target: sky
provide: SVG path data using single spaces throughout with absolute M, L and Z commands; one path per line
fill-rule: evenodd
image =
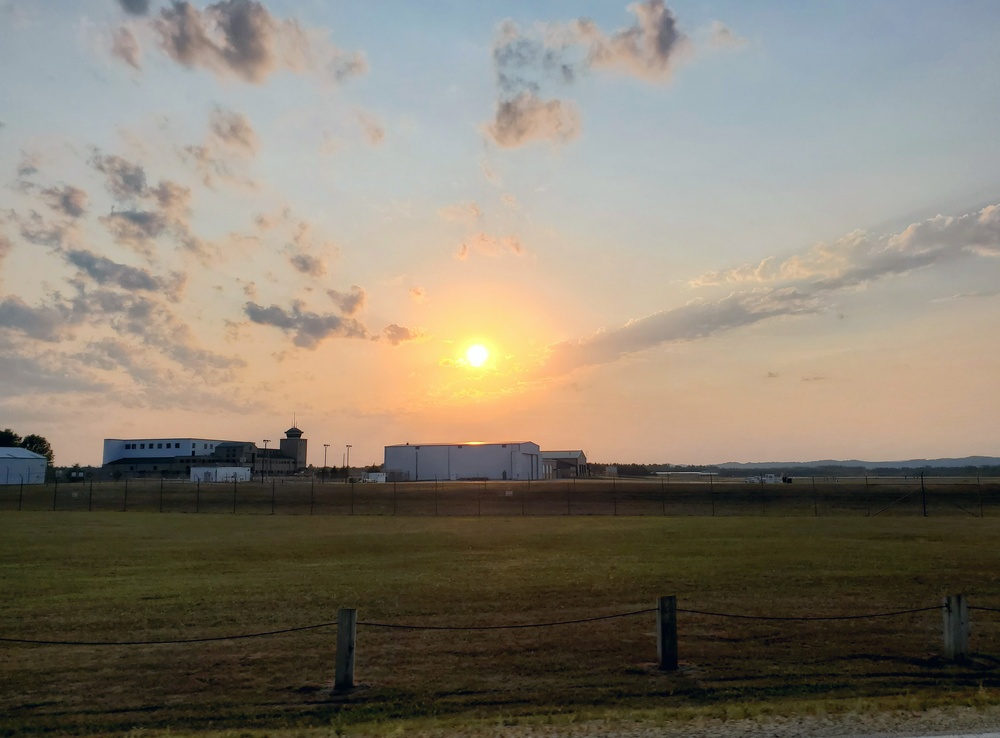
M 293 423 L 306 433 L 311 464 L 342 464 L 350 443 L 352 464 L 381 463 L 385 444 L 532 440 L 545 449 L 583 449 L 594 462 L 704 464 L 734 461 L 883 460 L 1000 454 L 1000 18 L 995 2 L 753 2 L 714 0 L 537 0 L 505 3 L 292 0 L 0 0 L 0 426 L 47 437 L 59 464 L 100 464 L 104 438 L 198 437 L 252 441 L 280 438 Z M 490 354 L 478 367 L 465 354 L 473 344 Z

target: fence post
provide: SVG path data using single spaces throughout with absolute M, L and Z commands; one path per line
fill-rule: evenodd
M 347 608 L 338 610 L 337 641 L 335 663 L 335 690 L 348 690 L 354 687 L 355 656 L 356 642 L 357 610 L 352 608 Z
M 943 615 L 943 642 L 945 658 L 951 661 L 960 662 L 966 660 L 968 656 L 969 630 L 968 605 L 965 595 L 958 594 L 948 596 L 944 599 L 942 611 Z
M 676 613 L 676 596 L 662 596 L 658 598 L 656 623 L 657 639 L 657 646 L 659 669 L 665 671 L 675 671 L 678 667 L 677 632 Z
M 271 515 L 275 515 L 275 482 L 272 478 L 272 484 L 271 507 Z
M 128 481 L 128 476 L 125 477 L 124 490 L 122 512 L 126 512 L 127 510 Z

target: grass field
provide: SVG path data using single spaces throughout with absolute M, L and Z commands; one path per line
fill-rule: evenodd
M 241 634 L 334 621 L 339 607 L 358 607 L 361 622 L 463 626 L 540 623 L 614 614 L 653 607 L 659 595 L 676 594 L 679 608 L 746 615 L 816 616 L 879 613 L 939 605 L 944 594 L 967 593 L 973 606 L 1000 608 L 1000 519 L 962 517 L 389 517 L 4 512 L 0 516 L 0 637 L 73 641 L 166 640 Z M 496 720 L 539 720 L 586 714 L 619 715 L 803 710 L 810 704 L 861 701 L 870 706 L 899 703 L 1000 702 L 1000 612 L 973 610 L 972 662 L 955 666 L 940 659 L 940 611 L 864 620 L 788 622 L 746 620 L 679 614 L 680 672 L 657 671 L 653 614 L 555 627 L 516 630 L 402 631 L 359 625 L 357 677 L 362 686 L 348 695 L 332 695 L 335 630 L 327 628 L 245 640 L 142 646 L 35 646 L 0 643 L 0 735 L 155 731 L 364 729 L 391 732 L 401 725 Z

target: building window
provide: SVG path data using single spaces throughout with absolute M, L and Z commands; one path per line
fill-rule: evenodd
M 145 449 L 145 443 L 140 444 L 140 446 L 141 449 Z
M 157 470 L 157 466 L 155 464 L 152 468 L 154 472 L 155 471 Z
M 162 449 L 162 441 L 161 443 L 157 443 L 157 447 L 158 449 Z M 155 471 L 155 466 L 154 469 Z
M 179 449 L 180 447 L 180 443 L 178 442 L 176 443 L 175 444 L 175 448 Z
M 203 443 L 203 448 L 206 449 L 208 449 L 208 445 L 206 442 L 204 445 Z
M 193 442 L 192 445 L 192 449 L 195 449 L 196 447 L 196 443 Z

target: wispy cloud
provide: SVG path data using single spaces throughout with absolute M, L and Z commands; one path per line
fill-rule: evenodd
M 778 263 L 768 259 L 758 265 L 721 271 L 700 278 L 695 284 L 746 283 L 753 285 L 716 300 L 698 300 L 678 308 L 656 312 L 583 339 L 554 344 L 540 372 L 546 375 L 564 374 L 580 367 L 607 363 L 665 343 L 694 340 L 779 317 L 812 314 L 827 310 L 834 295 L 870 282 L 962 258 L 1000 257 L 1000 205 L 991 205 L 979 211 L 960 216 L 939 216 L 911 225 L 901 232 L 880 238 L 859 232 L 849 234 L 831 247 L 820 244 L 803 255 Z
M 496 257 L 506 254 L 512 254 L 518 256 L 524 255 L 526 252 L 519 239 L 515 236 L 496 237 L 486 233 L 480 232 L 467 239 L 463 242 L 455 256 L 458 260 L 467 260 L 471 254 L 477 254 L 490 257 Z

